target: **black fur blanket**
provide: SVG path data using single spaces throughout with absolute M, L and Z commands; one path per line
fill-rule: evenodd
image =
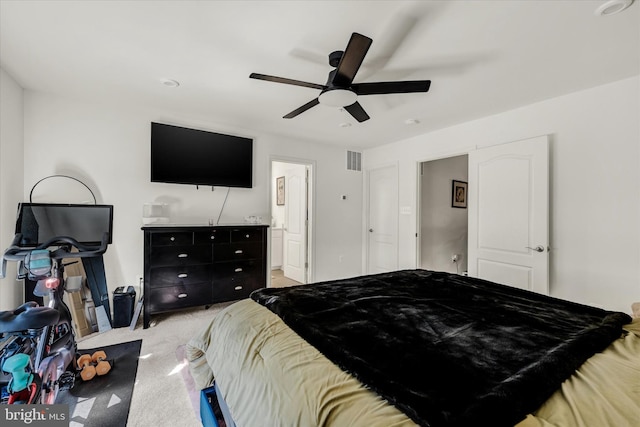
M 512 426 L 536 409 L 588 358 L 604 349 L 623 332 L 620 326 L 632 320 L 627 314 L 610 312 L 485 281 L 446 273 L 417 270 L 408 270 L 289 288 L 269 288 L 256 291 L 250 296 L 280 316 L 285 323 L 337 365 L 353 375 L 405 413 L 418 424 L 426 426 L 466 426 L 471 425 Z

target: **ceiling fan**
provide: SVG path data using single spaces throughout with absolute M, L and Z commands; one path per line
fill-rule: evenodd
M 336 68 L 329 72 L 327 83 L 323 85 L 285 78 L 255 73 L 250 74 L 250 78 L 317 89 L 321 90 L 320 95 L 309 102 L 287 114 L 282 118 L 290 119 L 302 113 L 319 104 L 343 108 L 359 122 L 367 121 L 370 117 L 356 99 L 361 95 L 372 95 L 402 93 L 427 92 L 430 86 L 431 80 L 402 81 L 363 83 L 353 83 L 354 78 L 363 61 L 373 40 L 358 33 L 353 33 L 344 51 L 335 51 L 329 54 L 329 64 Z

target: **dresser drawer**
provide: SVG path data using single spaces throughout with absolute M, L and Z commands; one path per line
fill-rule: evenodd
M 230 240 L 230 231 L 227 229 L 214 229 L 206 231 L 201 231 L 194 233 L 194 240 L 195 244 L 208 244 L 221 242 L 222 243 L 228 243 Z
M 248 297 L 252 291 L 266 286 L 264 270 L 264 265 L 262 260 L 249 260 L 247 261 L 233 261 L 216 263 L 214 267 L 213 292 L 213 297 L 215 301 L 222 301 L 240 299 Z
M 187 285 L 198 283 L 208 283 L 210 287 L 212 276 L 212 268 L 208 265 L 191 265 L 193 266 L 171 267 L 158 267 L 150 269 L 149 279 L 150 279 L 149 285 L 151 288 L 173 286 L 182 284 Z
M 193 232 L 164 232 L 160 233 L 151 233 L 151 246 L 169 246 L 184 245 L 188 245 L 193 243 Z
M 244 228 L 242 229 L 232 229 L 230 235 L 231 241 L 232 243 L 249 241 L 250 242 L 261 242 L 263 239 L 263 230 L 260 228 Z
M 214 274 L 216 278 L 223 280 L 246 280 L 249 278 L 258 279 L 262 279 L 264 275 L 262 270 L 264 269 L 262 260 L 243 260 L 241 261 L 237 261 L 219 262 L 214 265 Z M 260 280 L 255 280 L 257 284 Z
M 175 266 L 199 264 L 206 264 L 212 262 L 212 246 L 201 246 L 190 245 L 186 246 L 166 246 L 152 247 L 150 255 L 150 267 L 163 266 Z
M 213 258 L 214 262 L 223 261 L 263 258 L 263 246 L 261 242 L 247 242 L 244 243 L 217 244 L 213 246 Z
M 159 312 L 172 310 L 178 308 L 183 308 L 210 304 L 212 303 L 211 282 L 198 284 L 173 286 L 174 287 L 159 288 L 151 289 L 145 297 L 145 301 L 149 297 L 148 308 L 150 312 Z
M 253 290 L 259 289 L 261 287 L 249 280 L 245 281 L 232 280 L 230 281 L 218 281 L 214 282 L 212 299 L 214 303 L 220 302 L 237 300 L 247 298 Z

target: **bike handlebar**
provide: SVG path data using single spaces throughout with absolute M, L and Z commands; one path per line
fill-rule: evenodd
M 47 249 L 51 247 L 58 247 L 50 252 L 51 259 L 78 258 L 86 258 L 104 254 L 107 250 L 109 235 L 105 232 L 99 245 L 86 245 L 69 236 L 56 236 L 35 247 L 27 249 L 18 245 L 22 238 L 22 234 L 16 234 L 11 245 L 4 253 L 2 259 L 2 265 L 0 269 L 0 278 L 4 278 L 6 274 L 6 265 L 7 261 L 24 261 L 26 256 L 35 250 L 40 250 Z M 79 252 L 70 252 L 71 247 L 77 248 Z

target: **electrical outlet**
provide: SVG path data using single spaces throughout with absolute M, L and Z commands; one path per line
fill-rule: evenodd
M 138 287 L 142 288 L 143 284 L 143 276 L 141 275 L 136 275 L 136 279 L 134 285 L 134 286 L 138 286 Z

